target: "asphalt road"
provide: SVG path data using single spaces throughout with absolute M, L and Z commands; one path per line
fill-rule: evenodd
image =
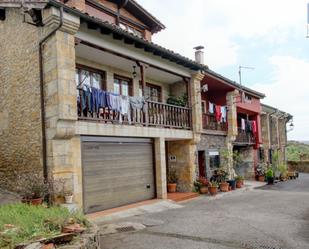
M 217 200 L 210 201 L 203 197 L 185 203 L 183 208 L 170 210 L 158 213 L 132 217 L 125 220 L 149 225 L 144 229 L 133 232 L 124 232 L 106 236 L 101 236 L 101 249 L 118 249 L 122 248 L 131 249 L 222 249 L 234 248 L 239 249 L 243 248 L 254 249 L 309 249 L 309 174 L 301 174 L 299 179 L 286 182 L 278 183 L 274 186 L 267 186 L 262 188 L 226 196 Z

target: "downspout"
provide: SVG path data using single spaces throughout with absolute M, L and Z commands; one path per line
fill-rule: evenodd
M 60 24 L 39 42 L 39 61 L 40 81 L 40 87 L 41 111 L 42 123 L 41 127 L 42 131 L 42 145 L 43 165 L 43 174 L 45 179 L 48 179 L 47 155 L 47 142 L 46 135 L 45 114 L 45 105 L 44 101 L 45 97 L 44 92 L 44 80 L 43 59 L 43 46 L 46 41 L 62 27 L 63 23 L 63 7 L 59 7 L 60 13 Z

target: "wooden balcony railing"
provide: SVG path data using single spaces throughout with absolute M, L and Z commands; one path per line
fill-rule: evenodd
M 255 144 L 256 140 L 255 142 L 255 138 L 253 134 L 254 133 L 248 132 L 247 132 L 239 128 L 238 129 L 238 135 L 236 137 L 235 143 L 248 144 Z
M 217 122 L 215 117 L 214 114 L 209 114 L 203 113 L 202 115 L 202 119 L 203 129 L 209 130 L 226 131 L 227 131 L 228 127 L 226 122 Z
M 171 128 L 190 129 L 192 128 L 191 113 L 191 108 L 177 106 L 173 105 L 150 101 L 146 101 L 145 107 L 141 110 L 138 110 L 130 108 L 130 116 L 128 119 L 128 115 L 122 115 L 117 111 L 111 110 L 107 108 L 100 108 L 99 114 L 95 112 L 91 113 L 86 109 L 83 112 L 79 106 L 78 108 L 78 119 L 81 120 L 93 121 L 107 123 L 133 125 L 153 126 L 165 128 Z

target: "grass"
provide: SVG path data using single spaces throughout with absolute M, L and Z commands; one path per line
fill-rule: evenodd
M 87 226 L 88 223 L 85 217 L 79 213 L 70 213 L 66 208 L 58 207 L 53 207 L 47 208 L 43 206 L 36 206 L 20 203 L 16 204 L 12 204 L 0 206 L 0 248 L 13 248 L 18 244 L 33 241 L 44 238 L 49 238 L 61 234 L 61 230 L 62 226 L 72 221 Z

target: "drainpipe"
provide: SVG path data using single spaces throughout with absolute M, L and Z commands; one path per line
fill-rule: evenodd
M 45 114 L 45 110 L 44 97 L 45 99 L 44 90 L 44 80 L 43 59 L 43 46 L 46 41 L 62 27 L 63 23 L 63 7 L 59 7 L 60 13 L 60 24 L 39 42 L 39 61 L 40 81 L 40 87 L 41 111 L 42 123 L 41 127 L 42 131 L 42 140 L 43 168 L 43 174 L 45 179 L 48 179 L 47 157 L 47 144 L 46 135 Z

